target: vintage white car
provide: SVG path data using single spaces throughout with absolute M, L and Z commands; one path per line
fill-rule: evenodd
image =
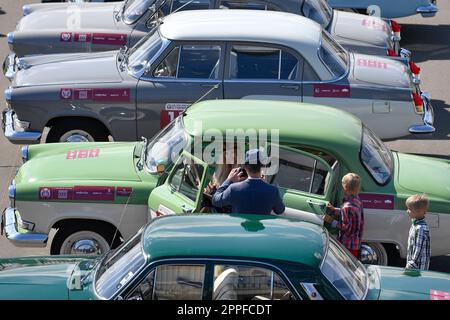
M 9 106 L 4 115 L 5 136 L 13 143 L 38 143 L 45 127 L 51 127 L 46 142 L 79 141 L 106 141 L 110 134 L 116 141 L 134 141 L 142 137 L 151 137 L 162 127 L 166 125 L 187 107 L 198 100 L 225 99 L 248 99 L 300 101 L 328 105 L 348 111 L 356 115 L 383 139 L 392 139 L 415 133 L 434 133 L 433 113 L 429 97 L 421 92 L 417 80 L 405 64 L 385 57 L 358 54 L 347 51 L 314 21 L 294 14 L 253 10 L 194 10 L 175 13 L 165 18 L 160 25 L 132 49 L 99 53 L 43 55 L 23 58 L 13 71 L 12 86 L 4 93 Z
M 120 3 L 80 4 L 69 3 L 25 5 L 23 9 L 25 17 L 20 21 L 15 31 L 7 35 L 12 50 L 19 57 L 31 54 L 70 52 L 104 51 L 125 45 L 132 46 L 155 26 L 156 20 L 176 11 L 204 9 L 254 9 L 287 12 L 307 17 L 319 23 L 345 48 L 361 53 L 378 55 L 407 56 L 409 52 L 400 48 L 400 26 L 394 21 L 385 21 L 376 17 L 333 10 L 325 0 L 140 0 L 128 0 Z

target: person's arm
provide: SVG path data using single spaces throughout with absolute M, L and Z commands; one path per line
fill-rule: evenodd
M 413 252 L 410 258 L 407 262 L 406 268 L 409 269 L 419 269 L 420 267 L 420 263 L 421 255 L 424 254 L 427 240 L 426 233 L 424 229 L 422 228 L 418 228 L 415 230 L 414 237 L 413 248 Z
M 350 219 L 351 211 L 350 213 L 351 208 L 349 206 L 345 206 L 341 209 L 339 209 L 340 217 L 341 217 L 340 221 L 336 220 L 332 221 L 331 226 L 338 229 L 343 232 L 347 231 L 348 230 L 352 227 L 352 219 Z M 338 210 L 337 208 L 335 212 Z
M 212 198 L 212 202 L 213 206 L 220 208 L 231 205 L 232 197 L 231 188 L 229 188 L 233 182 L 229 179 L 227 179 L 217 190 L 213 196 Z
M 275 200 L 275 204 L 273 208 L 274 213 L 278 215 L 283 213 L 285 210 L 285 206 L 283 202 L 282 198 L 278 189 L 277 187 L 275 190 L 275 195 L 276 199 Z

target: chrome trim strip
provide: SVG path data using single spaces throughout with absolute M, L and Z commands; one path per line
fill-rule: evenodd
M 13 144 L 32 144 L 39 143 L 42 133 L 40 132 L 26 131 L 20 132 L 15 130 L 14 125 L 13 117 L 15 113 L 13 110 L 3 110 L 3 116 L 2 123 L 5 137 Z
M 38 233 L 19 233 L 16 226 L 16 222 L 15 209 L 8 206 L 3 213 L 2 220 L 4 224 L 4 228 L 7 238 L 14 246 L 19 247 L 45 247 L 47 243 L 48 238 L 48 234 Z

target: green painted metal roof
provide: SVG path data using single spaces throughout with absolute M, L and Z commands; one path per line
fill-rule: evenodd
M 270 138 L 270 130 L 279 130 L 280 142 L 291 143 L 313 146 L 333 151 L 337 154 L 344 152 L 358 154 L 361 142 L 362 126 L 360 119 L 349 113 L 333 107 L 296 102 L 253 100 L 230 100 L 213 100 L 201 102 L 189 108 L 184 119 L 184 125 L 188 133 L 194 136 L 199 136 L 207 130 L 211 133 L 221 131 L 224 137 L 227 130 L 244 129 L 269 130 L 268 134 Z
M 155 220 L 146 227 L 143 237 L 144 250 L 152 260 L 177 256 L 190 257 L 208 256 L 223 257 L 275 259 L 300 263 L 313 267 L 317 267 L 323 258 L 325 245 L 327 238 L 326 231 L 321 227 L 311 223 L 279 217 L 262 215 L 218 214 L 193 214 L 163 217 Z

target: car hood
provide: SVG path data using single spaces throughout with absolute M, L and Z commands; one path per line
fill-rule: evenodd
M 32 56 L 20 59 L 19 68 L 12 83 L 14 87 L 66 84 L 85 84 L 106 82 L 110 83 L 117 82 L 121 82 L 122 78 L 118 69 L 117 62 L 117 51 L 108 51 L 110 52 L 92 53 L 59 54 Z
M 79 267 L 83 260 L 88 261 L 86 258 L 74 257 L 69 257 L 30 257 L 22 258 L 0 259 L 0 300 L 7 299 L 31 299 L 36 300 L 40 299 L 61 300 L 66 300 L 69 296 L 69 286 L 71 278 L 75 270 L 80 269 Z
M 391 26 L 380 18 L 374 17 L 370 17 L 365 15 L 341 11 L 334 10 L 334 23 L 333 34 L 336 40 L 344 39 L 357 41 L 374 46 L 383 46 L 390 47 L 391 37 Z
M 21 183 L 25 184 L 29 183 L 38 184 L 45 182 L 50 183 L 53 181 L 66 181 L 73 184 L 74 180 L 86 182 L 87 181 L 140 181 L 139 177 L 136 171 L 134 161 L 134 149 L 138 143 L 133 142 L 129 143 L 63 143 L 29 146 L 29 159 L 20 169 L 18 174 L 15 179 L 18 188 Z
M 411 299 L 416 300 L 431 300 L 438 299 L 450 294 L 450 278 L 448 274 L 428 271 L 407 271 L 402 268 L 375 266 L 371 266 L 367 267 L 370 268 L 378 273 L 380 280 L 380 291 L 379 300 L 407 300 Z
M 450 194 L 450 161 L 444 159 L 400 153 L 396 153 L 397 157 L 397 182 L 402 188 L 406 189 L 412 193 L 426 193 L 436 199 L 437 198 L 447 202 L 449 201 L 448 195 Z M 433 201 L 429 204 L 433 206 Z M 450 212 L 450 209 L 446 211 Z
M 349 78 L 354 82 L 365 84 L 394 88 L 411 88 L 412 82 L 411 75 L 407 66 L 400 62 L 391 59 L 378 56 L 368 55 L 353 53 L 353 69 Z
M 119 5 L 113 3 L 107 4 L 72 4 L 64 4 L 57 6 L 48 6 L 44 5 L 32 7 L 34 12 L 22 18 L 17 26 L 17 31 L 26 31 L 49 30 L 55 29 L 66 30 L 89 31 L 94 30 L 109 30 L 112 28 L 116 29 L 116 24 L 114 16 L 114 8 Z

